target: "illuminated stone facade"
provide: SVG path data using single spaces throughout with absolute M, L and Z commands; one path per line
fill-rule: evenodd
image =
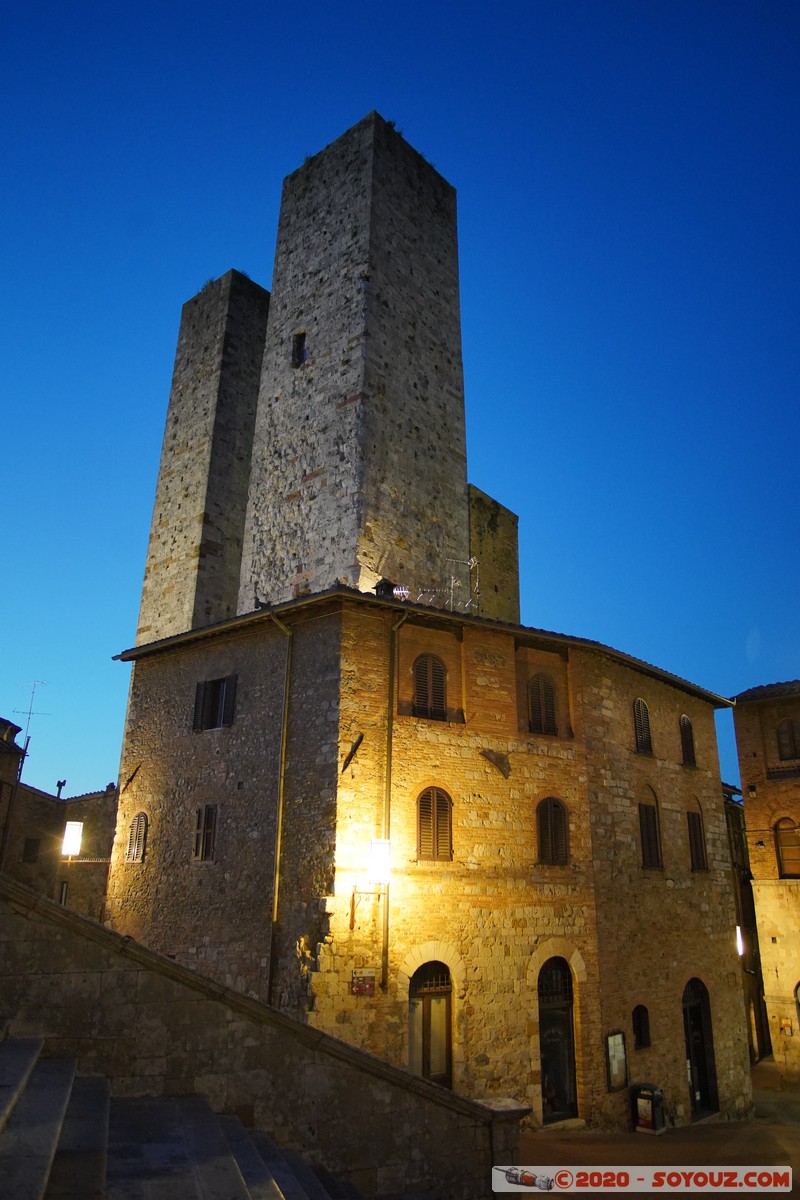
M 682 1123 L 711 1111 L 744 1116 L 750 1104 L 747 1042 L 734 935 L 735 917 L 713 717 L 721 698 L 614 650 L 519 625 L 516 517 L 466 481 L 453 189 L 375 113 L 293 174 L 285 185 L 252 451 L 237 616 L 229 607 L 234 549 L 212 556 L 228 607 L 205 610 L 196 603 L 200 553 L 179 512 L 181 468 L 168 447 L 198 447 L 210 436 L 206 407 L 199 433 L 191 404 L 171 404 L 151 545 L 170 547 L 174 518 L 185 566 L 151 566 L 139 646 L 121 657 L 135 662 L 121 768 L 119 813 L 107 907 L 114 928 L 316 1027 L 477 1099 L 511 1095 L 547 1123 L 572 1118 L 620 1126 L 629 1119 L 628 1082 L 662 1085 L 669 1117 Z M 373 841 L 392 846 L 389 884 L 377 881 L 369 864 Z M 177 373 L 193 380 L 191 329 L 185 314 Z M 192 494 L 215 499 L 195 456 Z M 231 419 L 217 404 L 215 438 Z M 243 517 L 241 477 L 237 469 L 235 507 Z
M 800 681 L 755 687 L 737 696 L 734 718 L 744 800 L 766 1005 L 774 1059 L 786 1076 L 795 1080 L 800 1079 L 800 842 Z

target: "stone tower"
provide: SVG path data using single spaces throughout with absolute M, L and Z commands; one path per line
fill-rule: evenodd
M 446 588 L 455 574 L 468 583 L 469 535 L 455 200 L 455 190 L 379 115 L 372 113 L 287 178 L 282 199 L 270 310 L 256 421 L 238 611 L 251 612 L 258 601 L 280 602 L 305 593 L 322 591 L 340 581 L 367 591 L 383 577 L 416 590 Z
M 270 294 L 238 272 L 232 271 L 209 283 L 183 309 L 154 507 L 137 632 L 137 644 L 146 643 L 234 616 L 236 609 L 253 429 Z

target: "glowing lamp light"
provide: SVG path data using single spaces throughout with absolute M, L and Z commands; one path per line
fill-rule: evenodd
M 65 827 L 62 848 L 62 856 L 71 856 L 78 855 L 80 851 L 82 838 L 83 822 L 67 821 Z
M 737 925 L 736 928 L 736 938 L 737 952 L 740 957 L 744 955 L 745 950 L 743 936 L 741 927 Z
M 371 844 L 370 858 L 369 881 L 374 884 L 385 885 L 389 883 L 390 873 L 391 843 L 389 839 L 372 839 Z

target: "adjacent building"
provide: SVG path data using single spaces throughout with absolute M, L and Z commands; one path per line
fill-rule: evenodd
M 735 697 L 734 719 L 747 822 L 750 864 L 770 1034 L 775 1061 L 787 1078 L 800 1079 L 800 857 L 800 679 L 751 688 Z

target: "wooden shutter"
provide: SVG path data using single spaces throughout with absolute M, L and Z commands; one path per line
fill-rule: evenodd
M 195 704 L 194 708 L 193 725 L 193 730 L 202 730 L 204 727 L 204 716 L 205 702 L 206 682 L 198 682 L 196 686 Z
M 636 746 L 637 753 L 652 753 L 652 746 L 649 717 L 649 713 L 646 703 L 641 699 L 637 699 L 634 704 L 634 715 Z
M 126 852 L 126 862 L 143 862 L 147 828 L 147 818 L 145 812 L 140 812 L 133 819 L 130 826 L 128 844 Z
M 196 825 L 194 847 L 194 859 L 202 859 L 203 839 L 204 813 L 203 807 L 196 810 Z
M 216 805 L 206 805 L 204 814 L 202 856 L 203 860 L 210 860 L 214 858 L 216 823 Z
M 568 820 L 566 807 L 557 798 L 547 798 L 540 803 L 537 810 L 538 839 L 539 847 L 539 862 L 560 866 L 568 862 Z
M 661 862 L 660 848 L 658 832 L 658 817 L 655 805 L 649 804 L 639 804 L 639 813 L 642 861 L 643 867 L 661 867 Z
M 800 745 L 797 723 L 789 718 L 778 724 L 777 733 L 779 757 L 782 761 L 798 758 L 798 749 Z
M 687 716 L 683 715 L 680 719 L 680 731 L 683 765 L 692 766 L 696 766 L 694 741 L 692 724 L 690 720 Z
M 220 700 L 220 705 L 219 724 L 226 726 L 233 724 L 234 709 L 236 692 L 237 676 L 234 674 L 227 677 L 221 681 L 222 685 L 222 694 Z
M 433 787 L 425 790 L 418 799 L 418 837 L 417 858 L 423 860 L 450 860 L 452 856 L 452 810 L 450 797 L 441 789 Z
M 446 693 L 444 664 L 435 655 L 423 654 L 416 659 L 413 670 L 414 678 L 414 690 L 413 715 L 438 720 L 446 720 Z
M 776 845 L 778 857 L 779 870 L 781 877 L 795 878 L 800 877 L 800 830 L 791 819 L 786 818 L 779 821 L 775 827 Z

